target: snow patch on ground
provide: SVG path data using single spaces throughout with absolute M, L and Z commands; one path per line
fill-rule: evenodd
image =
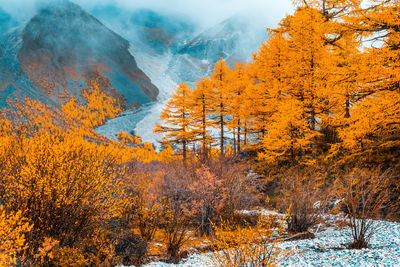
M 352 242 L 351 233 L 349 227 L 341 230 L 330 228 L 316 234 L 315 240 L 301 240 L 283 243 L 281 247 L 290 248 L 297 247 L 296 250 L 302 253 L 297 253 L 287 260 L 280 263 L 279 266 L 400 266 L 400 223 L 386 222 L 378 222 L 379 228 L 370 243 L 371 249 L 355 250 L 351 250 L 345 249 L 346 245 Z
M 284 214 L 276 212 L 277 211 L 262 209 L 260 210 L 241 210 L 237 211 L 237 213 L 249 215 L 257 215 L 262 214 L 264 216 L 276 216 L 280 217 L 281 216 L 285 216 Z
M 317 233 L 315 239 L 282 242 L 281 247 L 294 249 L 297 253 L 279 263 L 278 266 L 400 266 L 400 223 L 383 221 L 378 223 L 379 229 L 373 237 L 370 243 L 371 249 L 355 250 L 351 250 L 345 249 L 345 246 L 351 242 L 351 233 L 349 228 L 339 229 L 331 227 Z M 183 260 L 178 264 L 169 264 L 161 262 L 156 262 L 145 265 L 148 267 L 168 267 L 210 266 L 208 258 L 206 254 L 194 254 Z
M 109 120 L 103 125 L 97 128 L 96 132 L 112 140 L 117 141 L 116 135 L 122 130 L 129 133 L 131 130 L 135 130 L 137 123 L 141 121 L 147 114 L 151 108 L 151 104 L 147 104 L 149 105 L 145 105 L 138 109 L 127 110 L 123 112 L 117 117 L 113 119 Z

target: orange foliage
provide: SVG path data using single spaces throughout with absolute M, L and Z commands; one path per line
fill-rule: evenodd
M 180 84 L 161 113 L 162 124 L 156 126 L 155 132 L 163 134 L 162 142 L 166 147 L 158 153 L 152 143 L 143 143 L 140 138 L 121 131 L 118 135 L 119 142 L 110 141 L 96 133 L 94 129 L 120 113 L 122 104 L 105 94 L 100 81 L 94 81 L 80 96 L 70 97 L 58 109 L 30 99 L 9 101 L 9 107 L 0 112 L 0 239 L 0 265 L 13 265 L 24 250 L 31 254 L 24 262 L 34 264 L 69 265 L 72 258 L 84 265 L 108 264 L 115 252 L 112 230 L 106 229 L 105 225 L 116 224 L 123 219 L 139 222 L 126 232 L 138 232 L 144 240 L 149 241 L 155 236 L 156 227 L 164 229 L 170 257 L 176 260 L 185 237 L 189 222 L 200 225 L 210 233 L 209 221 L 222 213 L 232 215 L 248 197 L 244 189 L 249 189 L 247 171 L 234 163 L 237 154 L 243 151 L 256 155 L 262 167 L 277 166 L 327 164 L 353 165 L 358 161 L 390 167 L 398 163 L 400 156 L 400 66 L 399 1 L 372 0 L 368 8 L 360 7 L 360 0 L 313 0 L 309 1 L 295 1 L 297 8 L 294 14 L 286 16 L 276 29 L 269 29 L 270 37 L 255 54 L 252 62 L 229 67 L 222 59 L 215 65 L 210 77 L 201 79 L 192 90 L 187 84 Z M 242 249 L 243 236 L 251 237 L 244 243 L 253 242 L 260 229 L 228 229 L 224 225 L 215 229 L 220 249 Z M 135 169 L 131 162 L 152 163 L 155 170 Z M 201 145 L 201 159 L 188 160 L 188 153 Z M 366 38 L 374 38 L 380 42 L 379 47 L 364 47 L 362 41 Z M 254 257 L 254 246 L 244 246 L 248 251 L 238 256 Z M 50 79 L 38 81 L 45 88 L 54 88 Z M 269 239 L 264 245 L 268 253 L 271 243 Z M 182 154 L 185 164 L 175 162 Z M 161 213 L 165 216 L 160 226 L 158 220 Z M 227 237 L 237 244 L 233 247 L 228 243 Z M 173 149 L 180 150 L 177 156 Z
M 134 159 L 145 162 L 158 161 L 170 161 L 175 157 L 171 149 L 167 147 L 161 154 L 156 152 L 153 145 L 148 143 L 142 144 L 140 138 L 120 133 L 121 142 L 114 142 L 106 139 L 95 132 L 93 128 L 105 122 L 106 119 L 114 117 L 120 110 L 118 103 L 106 95 L 95 84 L 82 94 L 82 100 L 72 98 L 58 109 L 29 99 L 10 101 L 9 107 L 0 111 L 0 201 L 2 205 L 0 215 L 0 259 L 8 265 L 12 264 L 21 254 L 22 250 L 26 251 L 27 258 L 19 260 L 32 264 L 45 264 L 49 263 L 59 266 L 73 264 L 90 265 L 98 265 L 112 257 L 113 249 L 108 246 L 110 236 L 104 228 L 105 222 L 119 217 L 123 211 L 123 201 L 127 200 L 121 188 L 122 177 L 126 171 L 123 164 Z M 2 242 L 8 240 L 13 243 Z
M 102 124 L 108 119 L 115 117 L 118 113 L 122 111 L 119 103 L 115 100 L 109 97 L 99 89 L 97 82 L 93 82 L 93 84 L 87 89 L 82 92 L 83 106 L 77 99 L 73 97 L 62 106 L 62 112 L 67 116 L 72 119 L 81 122 L 85 127 L 94 128 L 99 126 Z
M 275 219 L 271 214 L 270 216 L 260 215 L 256 225 L 253 227 L 248 225 L 242 226 L 235 225 L 228 221 L 224 221 L 220 226 L 213 225 L 214 234 L 211 240 L 212 248 L 216 251 L 208 255 L 209 259 L 209 264 L 215 266 L 275 266 L 286 257 L 292 253 L 289 249 L 283 249 L 278 245 L 282 242 L 279 238 L 283 235 L 286 223 L 282 223 L 275 228 Z
M 194 121 L 195 138 L 174 138 L 175 143 L 183 142 L 196 144 L 200 142 L 204 151 L 207 147 L 219 146 L 220 153 L 224 154 L 226 145 L 231 145 L 234 153 L 239 153 L 242 149 L 257 152 L 261 161 L 270 164 L 315 164 L 334 159 L 343 164 L 353 162 L 359 156 L 370 162 L 395 164 L 399 157 L 399 93 L 399 66 L 400 36 L 397 29 L 400 24 L 398 13 L 399 5 L 397 1 L 373 0 L 368 8 L 361 8 L 361 0 L 313 0 L 309 1 L 295 1 L 297 8 L 294 14 L 284 18 L 276 29 L 269 29 L 269 38 L 261 47 L 249 64 L 238 64 L 230 69 L 223 60 L 217 62 L 209 78 L 200 79 L 192 93 L 186 96 L 187 103 L 186 118 L 188 123 Z M 361 45 L 364 38 L 372 38 L 380 42 L 378 47 L 370 48 Z M 181 117 L 172 118 L 170 110 L 165 109 L 162 120 L 175 124 Z M 218 140 L 213 135 L 220 136 Z
M 137 135 L 130 135 L 129 133 L 121 131 L 117 135 L 118 140 L 124 144 L 135 145 L 142 143 L 141 137 Z
M 31 230 L 32 226 L 28 223 L 26 218 L 23 218 L 21 211 L 7 213 L 2 204 L 0 208 L 0 266 L 5 267 L 16 264 L 16 260 L 18 255 L 26 248 L 26 239 L 25 235 Z

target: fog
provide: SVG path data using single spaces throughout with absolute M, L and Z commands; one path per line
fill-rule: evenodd
M 111 5 L 116 6 L 125 10 L 133 10 L 139 8 L 149 8 L 160 12 L 172 14 L 183 14 L 187 15 L 195 21 L 204 26 L 210 26 L 219 22 L 237 13 L 249 13 L 254 14 L 254 17 L 265 19 L 269 26 L 275 26 L 287 13 L 292 13 L 293 9 L 291 4 L 291 0 L 70 0 L 89 11 L 95 7 Z M 46 2 L 63 1 L 61 0 L 0 0 L 0 7 L 15 17 L 20 20 L 28 19 L 33 16 L 38 8 Z

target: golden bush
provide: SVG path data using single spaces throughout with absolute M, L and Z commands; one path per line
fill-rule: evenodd
M 25 234 L 30 231 L 32 227 L 22 215 L 22 211 L 14 212 L 7 212 L 1 204 L 0 209 L 0 267 L 14 265 L 16 262 L 18 254 L 20 254 L 27 247 Z
M 214 252 L 209 254 L 210 263 L 215 266 L 276 266 L 279 261 L 291 254 L 290 250 L 281 248 L 279 245 L 281 241 L 280 237 L 282 237 L 285 230 L 285 225 L 284 220 L 277 220 L 271 215 L 260 215 L 259 219 L 256 226 L 252 227 L 248 225 L 242 226 L 233 224 L 228 221 L 224 221 L 219 225 L 214 225 L 213 229 L 214 233 L 211 239 L 211 246 Z

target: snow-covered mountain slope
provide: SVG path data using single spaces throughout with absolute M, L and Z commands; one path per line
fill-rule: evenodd
M 10 81 L 0 89 L 0 97 L 18 97 L 27 95 L 34 98 L 47 100 L 47 102 L 58 104 L 61 96 L 67 92 L 72 93 L 83 88 L 92 80 L 101 79 L 102 83 L 108 85 L 102 87 L 107 93 L 125 100 L 128 106 L 148 103 L 157 99 L 158 90 L 138 67 L 134 58 L 129 51 L 129 42 L 105 26 L 99 21 L 77 5 L 65 0 L 52 2 L 42 7 L 34 17 L 29 20 L 27 24 L 8 34 L 6 40 L 2 45 L 4 53 L 1 59 L 1 72 L 6 76 L 4 80 Z M 30 86 L 22 81 L 29 80 Z M 33 95 L 27 93 L 29 90 Z
M 145 141 L 155 143 L 160 139 L 159 135 L 153 133 L 154 125 L 158 121 L 163 107 L 169 99 L 170 95 L 177 86 L 177 83 L 171 79 L 167 72 L 168 68 L 168 64 L 173 56 L 173 54 L 169 53 L 154 57 L 142 54 L 132 46 L 131 53 L 138 58 L 138 64 L 152 80 L 159 89 L 160 93 L 157 101 L 150 106 L 149 111 L 142 120 L 138 122 L 135 128 L 135 132 L 141 136 Z
M 151 142 L 156 144 L 160 137 L 153 133 L 154 125 L 159 119 L 160 114 L 164 104 L 168 101 L 169 97 L 173 90 L 177 85 L 170 77 L 167 73 L 170 60 L 174 55 L 170 53 L 160 54 L 150 54 L 144 53 L 132 45 L 129 51 L 133 54 L 137 60 L 138 65 L 150 78 L 155 85 L 159 88 L 160 92 L 156 102 L 141 107 L 135 111 L 126 111 L 118 117 L 109 121 L 104 125 L 98 128 L 97 127 L 97 132 L 110 138 L 115 140 L 117 134 L 122 130 L 128 132 L 134 131 L 134 132 L 142 137 L 144 141 Z

